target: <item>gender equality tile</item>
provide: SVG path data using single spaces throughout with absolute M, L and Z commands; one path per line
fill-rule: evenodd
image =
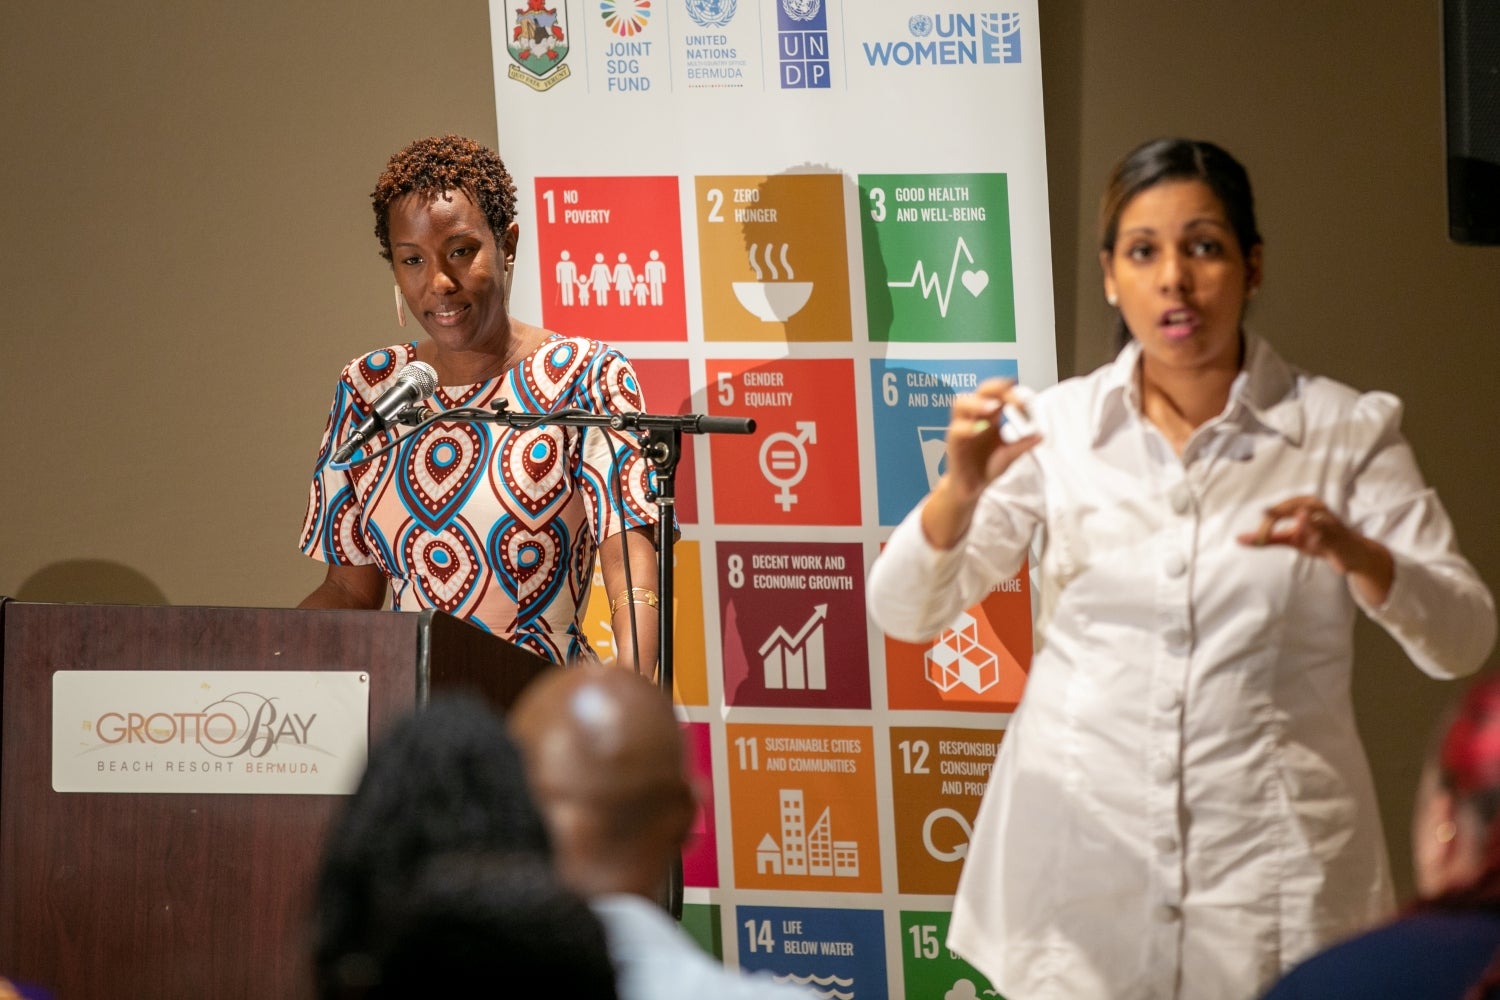
M 881 859 L 876 806 L 873 739 L 870 727 L 729 724 L 725 728 L 735 888 L 833 892 L 880 892 Z
M 868 652 L 862 549 L 860 544 L 719 542 L 716 546 L 725 698 L 730 705 L 826 708 L 868 708 L 870 704 Z
M 859 176 L 860 218 L 869 337 L 873 342 L 1016 342 L 1016 326 L 1007 176 L 999 173 L 958 173 L 950 174 L 877 174 Z
M 852 359 L 783 359 L 769 360 L 710 359 L 707 363 L 709 412 L 716 415 L 755 419 L 756 431 L 749 435 L 715 435 L 709 442 L 714 518 L 718 524 L 804 525 L 857 525 L 861 521 L 857 431 Z
M 870 373 L 873 408 L 879 516 L 880 524 L 894 527 L 932 488 L 946 469 L 946 433 L 955 396 L 974 392 L 978 385 L 993 377 L 1018 378 L 1018 366 L 1014 360 L 978 359 L 935 361 L 884 358 L 872 360 Z
M 990 1000 L 1001 996 L 990 986 L 989 981 L 945 946 L 951 914 L 938 911 L 902 911 L 900 915 L 903 945 L 902 964 L 906 1000 Z
M 624 341 L 682 341 L 686 339 L 684 280 L 677 177 L 626 176 L 622 177 L 537 177 L 534 204 L 543 325 L 554 331 L 613 344 Z
M 741 965 L 745 970 L 770 972 L 777 980 L 805 987 L 810 996 L 835 1000 L 885 1000 L 888 996 L 882 911 L 830 908 L 742 906 L 735 908 Z
M 771 175 L 699 176 L 695 181 L 704 339 L 708 341 L 847 342 L 851 340 L 848 257 L 845 235 L 845 180 L 838 172 Z
M 893 727 L 889 734 L 898 890 L 903 893 L 945 895 L 954 893 L 968 849 L 974 823 L 1002 737 L 1002 731 L 940 727 Z

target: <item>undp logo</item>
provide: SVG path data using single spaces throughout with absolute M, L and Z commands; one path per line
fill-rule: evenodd
M 688 15 L 696 25 L 706 28 L 727 26 L 735 16 L 737 8 L 737 0 L 684 0 Z
M 778 49 L 782 89 L 830 89 L 831 81 L 827 17 L 822 0 L 781 0 L 778 4 Z

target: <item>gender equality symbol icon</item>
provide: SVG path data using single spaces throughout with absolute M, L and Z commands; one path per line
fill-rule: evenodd
M 780 431 L 767 436 L 759 450 L 759 465 L 763 475 L 772 486 L 780 487 L 773 500 L 785 511 L 789 511 L 798 498 L 791 490 L 806 476 L 808 464 L 806 445 L 816 444 L 816 421 L 798 421 L 796 434 Z

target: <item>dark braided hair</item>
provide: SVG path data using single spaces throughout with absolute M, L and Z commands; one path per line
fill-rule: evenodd
M 1442 737 L 1436 757 L 1440 785 L 1456 799 L 1460 809 L 1468 809 L 1486 832 L 1483 869 L 1475 880 L 1414 904 L 1413 911 L 1450 910 L 1500 910 L 1500 674 L 1492 674 L 1473 684 L 1465 694 Z M 1478 981 L 1466 992 L 1464 1000 L 1480 1000 L 1500 996 L 1500 953 L 1496 954 Z
M 455 135 L 417 139 L 391 157 L 371 196 L 376 219 L 375 232 L 384 260 L 392 261 L 389 233 L 389 207 L 396 199 L 414 192 L 433 197 L 445 192 L 462 190 L 470 196 L 484 214 L 497 241 L 502 241 L 516 214 L 517 201 L 514 181 L 501 159 L 495 152 L 470 139 Z

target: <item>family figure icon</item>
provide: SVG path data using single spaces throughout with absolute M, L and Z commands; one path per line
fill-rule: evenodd
M 607 263 L 605 252 L 595 252 L 593 264 L 586 271 L 573 259 L 569 250 L 561 250 L 555 266 L 555 280 L 560 303 L 564 306 L 607 306 L 614 304 L 621 306 L 660 306 L 664 304 L 663 289 L 667 280 L 667 267 L 654 248 L 639 271 L 630 263 L 628 254 L 620 251 L 613 266 Z M 616 296 L 612 304 L 610 297 L 612 290 Z

